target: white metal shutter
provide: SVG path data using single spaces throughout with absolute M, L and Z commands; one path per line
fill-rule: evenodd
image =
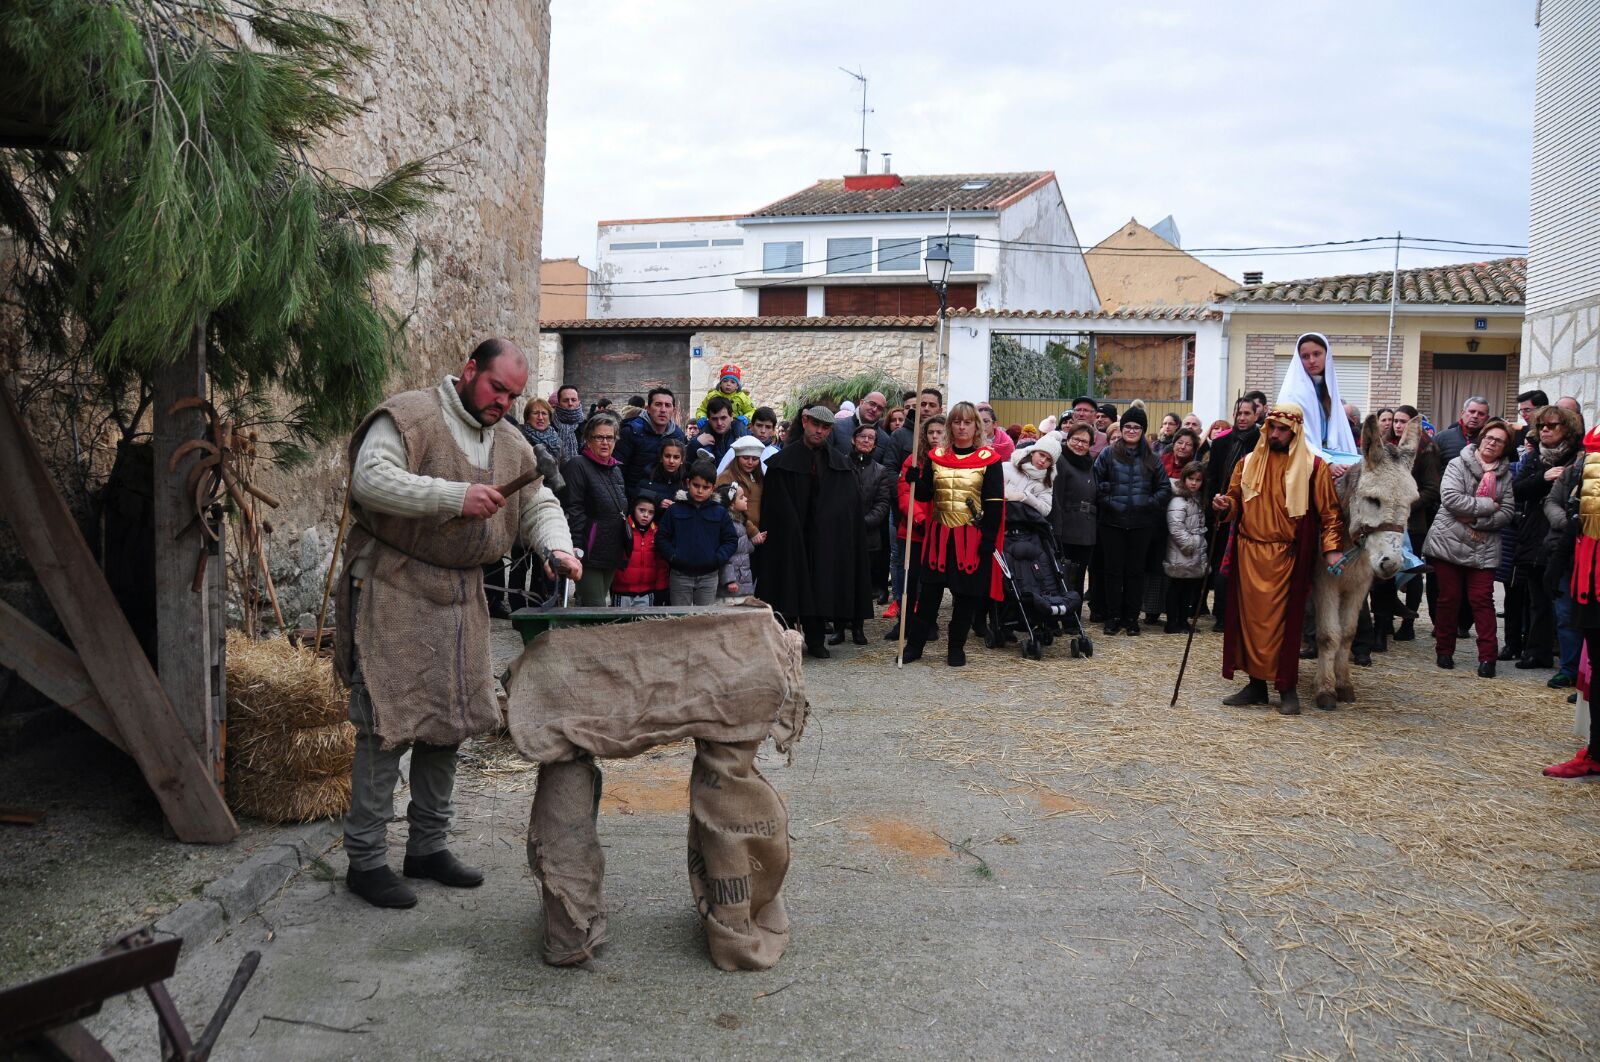
M 1370 391 L 1370 359 L 1339 354 L 1335 359 L 1335 369 L 1341 401 L 1356 405 L 1363 416 L 1372 411 L 1367 407 Z M 1276 356 L 1275 361 L 1273 395 L 1280 394 L 1293 356 Z

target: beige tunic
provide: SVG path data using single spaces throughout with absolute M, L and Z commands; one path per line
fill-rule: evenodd
M 345 547 L 346 571 L 357 556 L 367 562 L 353 632 L 347 620 L 349 580 L 342 580 L 336 661 L 341 677 L 350 680 L 353 648 L 358 650 L 362 673 L 374 705 L 376 729 L 387 748 L 418 741 L 447 746 L 494 728 L 499 722 L 488 642 L 488 620 L 481 567 L 506 555 L 518 537 L 518 506 L 509 504 L 488 520 L 454 516 L 413 517 L 371 512 L 352 499 L 353 525 Z M 351 440 L 349 456 L 353 465 L 373 418 L 387 413 L 404 441 L 408 472 L 454 482 L 500 484 L 537 469 L 533 452 L 512 426 L 499 422 L 488 468 L 475 467 L 448 432 L 438 389 L 405 392 L 390 399 L 364 421 Z

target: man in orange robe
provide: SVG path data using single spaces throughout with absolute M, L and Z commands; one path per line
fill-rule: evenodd
M 1230 679 L 1238 668 L 1250 674 L 1248 685 L 1222 703 L 1237 706 L 1268 703 L 1268 680 L 1280 691 L 1280 714 L 1299 714 L 1297 689 L 1301 632 L 1315 563 L 1338 564 L 1344 522 L 1329 467 L 1311 452 L 1304 439 L 1304 416 L 1299 406 L 1281 402 L 1270 411 L 1256 448 L 1234 469 L 1227 493 L 1216 495 L 1212 504 L 1231 533 L 1223 568 L 1229 582 L 1224 633 L 1223 674 Z

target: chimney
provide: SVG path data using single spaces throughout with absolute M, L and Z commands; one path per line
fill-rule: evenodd
M 886 175 L 893 173 L 891 162 L 891 153 L 886 152 L 882 154 L 883 162 L 883 168 L 882 173 Z
M 1264 273 L 1261 271 L 1246 271 L 1243 275 L 1244 285 L 1248 287 L 1262 285 L 1264 278 Z

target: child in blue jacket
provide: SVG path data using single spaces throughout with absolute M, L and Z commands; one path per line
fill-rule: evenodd
M 672 606 L 713 604 L 719 588 L 721 568 L 734 556 L 738 546 L 737 532 L 729 512 L 714 499 L 715 465 L 703 460 L 691 469 L 686 482 L 687 499 L 670 507 L 659 518 L 655 546 L 669 565 L 669 599 Z

